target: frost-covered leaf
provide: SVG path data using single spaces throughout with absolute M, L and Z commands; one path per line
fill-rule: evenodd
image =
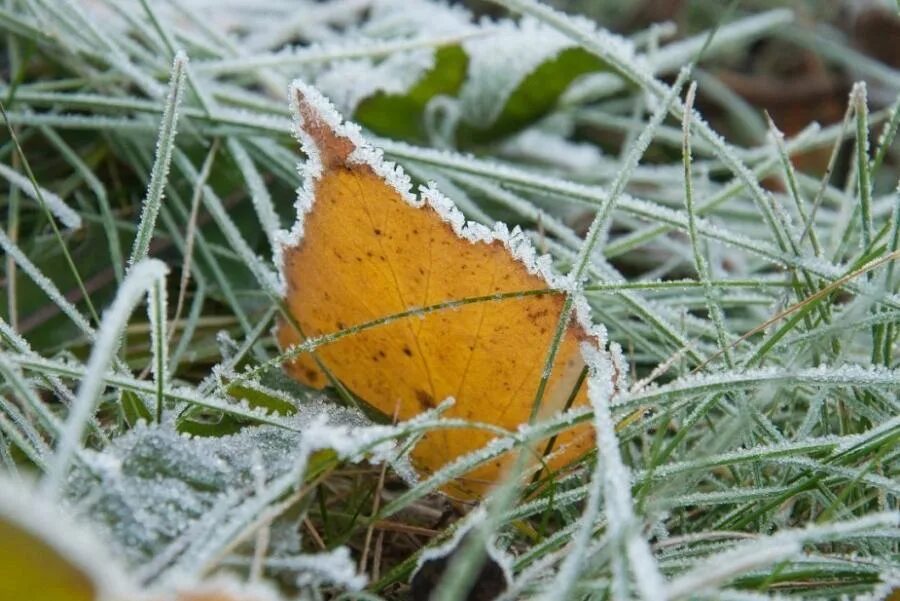
M 294 415 L 297 411 L 296 407 L 293 402 L 277 391 L 262 386 L 251 382 L 244 383 L 238 382 L 232 382 L 227 387 L 227 391 L 229 395 L 237 399 L 246 400 L 251 407 L 263 409 L 270 412 L 275 412 L 284 415 Z
M 288 416 L 296 414 L 297 410 L 295 403 L 285 394 L 252 381 L 243 382 L 238 379 L 225 385 L 225 389 L 229 396 L 244 404 L 251 409 L 264 411 L 268 414 Z M 217 412 L 195 410 L 184 413 L 183 418 L 178 421 L 177 430 L 182 433 L 197 436 L 224 436 L 236 433 L 244 427 L 253 424 L 252 420 L 243 419 L 234 415 Z
M 317 87 L 330 97 L 339 109 L 346 114 L 352 114 L 362 101 L 377 94 L 403 95 L 421 80 L 424 75 L 435 68 L 435 59 L 431 50 L 418 50 L 409 52 L 398 53 L 378 62 L 368 59 L 353 60 L 341 62 L 316 77 L 315 82 Z
M 490 140 L 507 135 L 538 119 L 551 109 L 559 97 L 578 76 L 605 68 L 602 61 L 558 32 L 536 21 L 526 18 L 517 23 L 504 22 L 488 35 L 465 41 L 464 47 L 469 57 L 469 68 L 466 80 L 460 92 L 460 107 L 462 123 L 461 139 L 479 142 Z
M 107 534 L 130 565 L 136 566 L 151 559 L 173 541 L 185 533 L 223 502 L 228 506 L 253 493 L 260 470 L 268 481 L 277 479 L 295 466 L 304 436 L 302 432 L 267 426 L 247 426 L 234 433 L 208 437 L 192 437 L 175 430 L 169 423 L 148 425 L 142 422 L 118 438 L 106 450 L 90 453 L 92 475 L 80 469 L 70 481 L 67 492 L 70 499 Z M 302 430 L 324 415 L 331 415 L 331 423 L 346 429 L 349 439 L 329 438 L 311 426 L 308 433 L 316 439 L 316 447 L 323 449 L 311 463 L 311 473 L 316 474 L 335 461 L 336 455 L 326 449 L 336 444 L 342 457 L 349 451 L 348 444 L 356 445 L 368 439 L 350 436 L 354 427 L 365 427 L 366 421 L 355 412 L 318 403 L 307 406 L 292 418 L 297 430 Z
M 353 33 L 361 39 L 386 40 L 447 39 L 448 43 L 438 47 L 394 53 L 382 59 L 368 58 L 343 61 L 327 67 L 315 75 L 316 86 L 326 94 L 346 116 L 352 116 L 377 133 L 419 141 L 423 140 L 422 114 L 425 106 L 433 97 L 444 94 L 455 95 L 465 74 L 467 57 L 458 44 L 448 41 L 478 30 L 466 8 L 417 0 L 389 0 L 373 4 L 369 17 Z
M 383 60 L 363 59 L 340 62 L 316 75 L 315 85 L 330 98 L 342 112 L 378 134 L 420 142 L 427 142 L 431 119 L 447 120 L 446 130 L 456 130 L 458 144 L 465 145 L 492 141 L 518 131 L 535 122 L 551 110 L 562 93 L 579 77 L 605 68 L 604 62 L 557 32 L 531 19 L 524 19 L 519 22 L 505 20 L 498 23 L 481 22 L 477 33 L 459 44 L 451 44 L 436 49 L 397 53 Z M 373 22 L 363 30 L 370 33 L 389 23 L 403 31 L 418 21 L 389 11 L 389 16 L 373 17 Z M 426 110 L 441 110 L 448 114 L 429 116 Z M 422 22 L 422 30 L 434 35 L 433 28 Z M 462 24 L 454 20 L 448 29 L 456 31 Z M 428 108 L 443 99 L 447 106 Z M 460 19 L 460 12 L 453 11 L 454 19 Z
M 424 119 L 425 108 L 433 98 L 443 95 L 453 96 L 458 92 L 465 76 L 468 59 L 466 54 L 460 46 L 454 45 L 438 49 L 434 56 L 434 65 L 420 76 L 417 82 L 401 93 L 392 93 L 381 91 L 361 101 L 356 108 L 354 118 L 377 134 L 419 142 L 427 141 Z
M 260 454 L 270 473 L 279 472 L 278 467 L 298 444 L 299 434 L 266 428 L 264 444 L 260 438 L 263 433 L 257 428 L 248 428 L 236 434 L 219 438 L 191 438 L 174 431 L 168 426 L 149 426 L 141 424 L 116 440 L 112 447 L 94 456 L 93 469 L 100 477 L 99 486 L 86 476 L 74 479 L 70 486 L 69 494 L 78 507 L 104 530 L 128 563 L 135 566 L 147 561 L 213 508 L 223 495 L 245 491 L 253 485 L 251 454 L 255 450 Z

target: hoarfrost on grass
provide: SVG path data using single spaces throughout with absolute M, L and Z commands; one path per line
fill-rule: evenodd
M 587 174 L 592 173 L 601 166 L 605 165 L 601 150 L 595 146 L 585 143 L 574 142 L 560 135 L 532 128 L 512 137 L 503 144 L 502 151 L 507 155 L 540 161 L 552 166 L 558 166 L 572 171 L 579 174 Z
M 72 303 L 65 297 L 52 280 L 47 277 L 43 273 L 7 235 L 4 229 L 0 228 L 0 246 L 15 262 L 67 317 L 76 325 L 89 340 L 94 340 L 95 332 L 88 321 Z
M 668 461 L 648 467 L 638 453 L 631 482 L 620 472 L 615 478 L 627 498 L 630 483 L 643 488 L 652 484 L 640 517 L 635 506 L 630 517 L 637 527 L 624 536 L 647 530 L 650 537 L 676 525 L 672 517 L 653 513 L 662 505 L 754 503 L 766 496 L 781 494 L 782 475 L 807 474 L 823 489 L 808 494 L 813 503 L 827 502 L 831 487 L 860 487 L 862 500 L 885 509 L 900 492 L 890 469 L 898 454 L 894 449 L 880 455 L 897 428 L 895 389 L 900 381 L 897 370 L 871 367 L 866 345 L 868 332 L 890 331 L 892 313 L 900 304 L 900 298 L 892 291 L 888 268 L 874 278 L 857 278 L 834 289 L 851 293 L 853 299 L 833 305 L 830 326 L 796 329 L 768 348 L 766 359 L 771 368 L 721 371 L 710 375 L 679 377 L 662 385 L 640 385 L 626 394 L 627 367 L 620 349 L 613 344 L 608 357 L 616 367 L 618 389 L 609 409 L 624 416 L 643 404 L 662 405 L 664 414 L 625 426 L 621 433 L 622 453 L 645 448 L 637 436 L 646 426 L 662 428 L 668 412 L 687 434 Z M 642 115 L 632 121 L 617 115 L 626 113 L 635 93 L 625 88 L 625 79 L 632 79 L 655 103 L 672 90 L 652 75 L 666 73 L 688 62 L 707 41 L 706 33 L 656 48 L 652 40 L 645 56 L 614 44 L 617 37 L 525 0 L 500 0 L 503 4 L 535 14 L 542 22 L 526 17 L 517 26 L 505 21 L 497 27 L 486 21 L 473 25 L 471 13 L 458 6 L 432 2 L 348 0 L 326 5 L 306 1 L 298 13 L 296 3 L 274 0 L 261 9 L 248 0 L 228 0 L 225 6 L 205 0 L 185 0 L 184 7 L 159 6 L 165 23 L 192 51 L 215 58 L 212 64 L 265 68 L 267 72 L 239 71 L 245 79 L 228 82 L 209 79 L 200 82 L 225 103 L 247 108 L 218 107 L 210 114 L 188 105 L 181 112 L 201 139 L 213 134 L 246 144 L 249 163 L 271 164 L 283 181 L 292 181 L 293 155 L 271 138 L 288 130 L 281 106 L 252 88 L 238 87 L 255 77 L 265 91 L 284 87 L 287 82 L 275 84 L 292 60 L 306 61 L 297 75 L 329 87 L 328 78 L 371 64 L 385 81 L 377 83 L 354 81 L 329 91 L 348 111 L 360 97 L 377 91 L 401 91 L 418 78 L 433 56 L 428 43 L 444 36 L 451 45 L 477 31 L 484 39 L 466 41 L 466 48 L 491 47 L 491 41 L 515 31 L 534 30 L 534 49 L 520 39 L 521 57 L 511 57 L 508 48 L 497 48 L 498 55 L 474 59 L 514 66 L 516 73 L 503 73 L 503 82 L 469 81 L 465 83 L 484 97 L 496 98 L 496 106 L 479 106 L 484 115 L 504 105 L 511 81 L 528 76 L 531 51 L 537 56 L 545 38 L 555 38 L 557 48 L 589 47 L 618 68 L 589 76 L 570 88 L 559 100 L 563 105 L 601 98 L 615 92 L 621 96 L 590 109 L 598 114 L 610 110 L 616 119 L 603 122 L 631 135 L 644 125 Z M 144 544 L 151 559 L 144 574 L 151 581 L 171 565 L 185 569 L 217 561 L 220 553 L 236 540 L 253 541 L 245 532 L 271 523 L 261 519 L 301 482 L 307 456 L 318 446 L 335 446 L 343 458 L 403 461 L 389 439 L 409 439 L 426 430 L 465 427 L 463 420 L 440 420 L 438 411 L 394 427 L 376 427 L 313 402 L 301 418 L 272 418 L 243 401 L 234 403 L 215 390 L 211 378 L 196 388 L 163 382 L 164 398 L 176 407 L 198 406 L 272 424 L 268 426 L 248 425 L 236 437 L 257 435 L 268 440 L 300 441 L 300 448 L 273 459 L 253 446 L 231 464 L 230 455 L 214 443 L 179 436 L 172 428 L 173 415 L 165 415 L 164 425 L 140 425 L 129 433 L 141 442 L 122 437 L 106 447 L 103 431 L 97 430 L 98 450 L 76 450 L 77 458 L 65 483 L 66 497 L 75 509 L 89 515 L 93 503 L 105 503 L 113 520 L 128 525 L 114 535 Z M 458 154 L 440 152 L 382 140 L 353 153 L 353 160 L 369 165 L 386 178 L 411 205 L 432 207 L 464 238 L 480 244 L 500 241 L 534 273 L 540 273 L 558 289 L 575 296 L 575 313 L 584 325 L 591 309 L 578 294 L 580 282 L 554 276 L 548 258 L 538 258 L 528 238 L 551 250 L 561 262 L 571 261 L 581 241 L 566 221 L 586 207 L 595 208 L 610 200 L 604 187 L 567 181 L 568 174 L 595 182 L 614 180 L 618 163 L 608 159 L 603 164 L 593 153 L 580 153 L 570 142 L 572 132 L 545 121 L 496 149 L 517 160 L 538 159 L 541 167 L 518 168 Z M 788 282 L 784 272 L 805 271 L 819 279 L 834 282 L 846 276 L 854 257 L 840 253 L 856 249 L 858 218 L 847 228 L 840 224 L 850 218 L 854 205 L 854 186 L 841 190 L 838 182 L 821 183 L 821 206 L 813 227 L 833 230 L 827 259 L 794 252 L 783 233 L 797 240 L 799 232 L 789 222 L 797 217 L 789 207 L 771 206 L 791 198 L 782 194 L 768 195 L 754 182 L 775 165 L 770 145 L 733 150 L 697 119 L 708 141 L 702 144 L 704 155 L 694 166 L 711 198 L 698 207 L 697 238 L 714 241 L 712 269 L 718 269 L 714 300 L 728 305 L 729 342 L 758 323 L 764 308 L 750 305 L 750 301 L 770 304 L 773 311 L 795 301 L 789 286 L 769 288 L 760 296 L 732 292 L 735 286 L 721 275 L 727 272 L 752 282 L 778 278 Z M 144 72 L 148 64 L 156 75 L 166 69 L 161 54 L 155 54 L 158 33 L 137 14 L 116 14 L 104 31 L 97 30 L 72 1 L 58 7 L 47 2 L 35 4 L 39 22 L 30 14 L 15 22 L 39 48 L 49 44 L 62 54 L 77 52 L 92 59 L 111 75 L 112 92 L 89 94 L 44 91 L 25 82 L 16 89 L 21 108 L 8 115 L 15 125 L 87 130 L 137 140 L 158 128 L 153 114 L 162 111 L 165 89 Z M 782 545 L 785 539 L 771 536 L 756 546 L 736 545 L 731 537 L 724 540 L 701 524 L 654 545 L 661 568 L 673 576 L 668 593 L 752 600 L 763 596 L 728 588 L 730 575 L 772 576 L 780 566 L 767 567 L 785 548 L 793 552 L 785 559 L 801 570 L 865 575 L 867 584 L 880 575 L 885 584 L 873 592 L 873 599 L 883 596 L 898 582 L 895 567 L 873 561 L 880 549 L 898 536 L 896 514 L 881 514 L 866 524 L 824 525 L 827 529 L 805 532 Z M 661 368 L 652 372 L 648 380 L 669 378 L 668 373 L 687 373 L 680 366 L 700 363 L 717 348 L 709 342 L 713 333 L 709 320 L 681 309 L 694 310 L 702 298 L 699 292 L 667 293 L 665 287 L 650 281 L 626 283 L 600 251 L 591 253 L 588 269 L 593 285 L 591 300 L 611 329 L 612 336 L 634 342 L 637 361 L 663 360 Z M 554 593 L 545 587 L 556 565 L 564 564 L 559 581 L 573 584 L 586 594 L 612 587 L 618 593 L 631 585 L 624 563 L 643 574 L 652 574 L 652 556 L 648 559 L 640 536 L 630 538 L 623 549 L 608 533 L 621 525 L 589 519 L 587 512 L 581 521 L 607 529 L 607 535 L 584 545 L 562 546 L 568 539 L 582 537 L 571 521 L 524 554 L 522 578 L 526 581 L 518 591 Z M 654 186 L 645 199 L 622 195 L 617 199 L 616 232 L 627 231 L 604 249 L 611 256 L 631 251 L 668 254 L 647 276 L 668 278 L 691 257 L 677 231 L 688 228 L 688 214 L 674 209 L 680 199 L 674 190 L 665 189 L 679 172 L 677 166 L 632 170 L 631 190 Z M 2 321 L 5 348 L 2 364 L 12 390 L 25 391 L 25 401 L 38 408 L 27 392 L 33 383 L 36 392 L 49 385 L 67 404 L 73 397 L 60 379 L 83 380 L 92 373 L 65 351 L 60 356 L 46 359 L 38 355 Z M 512 433 L 496 431 L 496 441 L 417 485 L 384 508 L 388 514 L 406 508 L 408 503 L 482 461 L 571 424 L 590 420 L 589 409 L 583 408 Z M 343 549 L 316 557 L 301 556 L 297 538 L 279 542 L 277 551 L 269 555 L 269 567 L 274 569 L 279 561 L 294 561 L 305 582 L 315 587 L 329 582 L 353 591 L 366 584 Z M 493 200 L 510 209 L 542 231 L 528 232 L 472 225 L 431 185 L 415 197 L 409 179 L 374 146 L 385 148 L 390 156 L 415 163 L 409 172 L 421 182 L 431 178 L 417 175 L 417 166 L 440 181 L 445 193 L 473 191 L 490 199 L 483 205 L 475 195 L 464 205 L 467 216 L 489 223 Z M 717 29 L 704 55 L 752 39 L 794 19 L 790 11 L 778 10 L 740 18 Z M 588 496 L 582 473 L 575 471 L 559 482 L 561 491 L 549 499 L 538 497 L 504 514 L 512 519 L 528 519 L 547 509 L 574 516 L 573 505 Z M 9 256 L 90 339 L 95 339 L 92 327 L 76 308 L 0 229 L 0 241 Z M 786 144 L 786 155 L 836 142 L 842 135 L 835 125 L 817 132 L 809 128 Z M 154 394 L 152 383 L 130 376 L 118 364 L 115 370 L 102 369 L 105 386 L 146 396 Z M 895 225 L 896 195 L 873 193 L 870 214 L 874 232 L 888 220 Z M 230 366 L 244 357 L 261 329 L 247 328 L 247 341 L 227 350 L 226 366 L 216 372 L 227 381 L 234 375 Z M 839 409 L 851 416 L 852 433 L 842 436 L 826 435 L 834 405 L 846 398 Z M 783 528 L 802 510 L 802 504 L 783 504 L 760 522 Z M 20 410 L 8 407 L 3 411 L 23 429 L 21 439 L 41 449 L 39 428 L 27 426 Z M 703 429 L 700 421 L 712 405 L 723 412 L 724 430 L 717 429 L 715 434 Z M 854 549 L 845 555 L 826 554 L 810 546 L 827 541 L 837 541 Z M 249 169 L 240 169 L 256 201 L 266 202 L 264 188 Z M 318 44 L 267 56 L 262 51 L 299 40 L 315 40 Z M 302 216 L 311 206 L 313 196 L 298 194 L 298 221 L 294 243 L 302 236 Z M 819 180 L 797 174 L 801 194 L 818 194 Z M 134 92 L 115 88 L 120 80 L 147 93 L 152 102 L 130 97 Z M 312 192 L 317 166 L 313 150 L 304 175 Z M 647 597 L 660 592 L 653 577 L 637 580 Z M 226 39 L 213 29 L 221 26 L 239 28 L 244 38 Z M 744 224 L 768 206 L 774 226 L 761 223 Z M 755 420 L 742 441 L 746 448 L 735 449 L 732 437 L 751 420 Z M 174 464 L 196 465 L 196 472 L 152 464 L 165 460 L 169 453 Z M 156 533 L 150 542 L 127 538 L 139 527 Z M 803 39 L 834 45 L 831 32 L 818 32 Z M 266 287 L 268 266 L 256 260 L 250 264 Z M 550 119 L 562 118 L 579 123 L 570 111 L 578 112 L 584 107 L 570 106 Z M 102 117 L 85 113 L 119 110 L 136 118 Z M 355 63 L 336 64 L 333 59 L 343 50 L 351 53 Z M 836 513 L 860 513 L 869 507 L 840 505 Z M 282 232 L 274 243 L 277 263 L 280 244 L 291 242 L 292 236 Z M 735 357 L 755 351 L 756 345 L 735 345 Z M 606 510 L 619 518 L 628 515 L 616 501 Z M 582 557 L 589 559 L 592 572 L 573 570 Z M 738 175 L 730 182 L 720 184 L 719 176 L 729 169 Z M 41 427 L 50 423 L 47 435 L 54 435 L 52 417 L 39 415 Z M 615 580 L 608 580 L 608 557 L 617 563 Z M 592 415 L 596 423 L 610 426 L 612 415 Z M 275 223 L 260 204 L 257 209 L 261 222 Z M 337 116 L 333 124 L 348 133 L 353 127 Z M 745 478 L 732 488 L 725 471 Z M 554 166 L 567 170 L 567 177 L 547 175 Z M 320 432 L 303 442 L 305 432 L 313 423 Z M 829 338 L 837 338 L 843 347 L 838 351 L 828 348 Z M 247 244 L 239 247 L 240 261 L 248 261 Z M 46 24 L 55 37 L 41 35 L 38 26 Z M 27 194 L 32 187 L 20 179 L 15 185 Z M 561 162 L 539 153 L 565 153 Z M 270 484 L 254 482 L 254 468 Z M 311 421 L 317 412 L 329 415 L 324 422 Z M 703 492 L 695 492 L 690 484 L 703 481 Z M 790 411 L 796 411 L 802 423 L 792 423 Z M 608 466 L 601 462 L 596 467 L 604 477 Z M 30 106 L 53 109 L 34 114 Z M 896 128 L 882 128 L 882 140 Z M 522 144 L 533 146 L 531 154 L 523 153 Z M 601 447 L 601 454 L 612 456 L 614 450 Z M 403 65 L 414 67 L 403 73 L 394 68 Z M 240 560 L 229 554 L 222 564 Z M 220 444 L 228 446 L 235 442 L 230 436 Z M 850 64 L 860 58 L 851 50 Z M 252 385 L 273 395 L 269 387 Z M 550 207 L 547 199 L 566 208 Z M 101 489 L 99 498 L 87 493 Z M 868 555 L 863 561 L 851 554 Z M 799 545 L 807 547 L 805 554 L 798 551 Z M 355 43 L 342 46 L 351 36 Z M 647 31 L 635 37 L 646 40 Z M 216 76 L 214 68 L 203 75 Z M 121 448 L 132 441 L 134 449 Z M 606 440 L 614 445 L 615 433 Z M 330 568 L 334 577 L 323 577 Z M 21 32 L 12 29 L 13 40 Z M 184 447 L 189 455 L 177 455 Z M 706 592 L 693 590 L 707 585 Z M 578 172 L 591 166 L 591 173 Z M 188 181 L 193 172 L 185 169 Z M 101 483 L 91 481 L 99 475 Z
M 634 576 L 635 586 L 644 599 L 665 600 L 665 582 L 648 543 L 641 532 L 641 527 L 634 511 L 631 489 L 632 482 L 631 473 L 625 465 L 619 450 L 619 443 L 611 413 L 611 403 L 614 392 L 613 383 L 614 365 L 608 356 L 601 353 L 594 347 L 585 343 L 582 347 L 582 353 L 589 368 L 588 395 L 594 410 L 594 425 L 597 437 L 598 459 L 601 463 L 602 487 L 609 532 L 614 545 L 618 540 L 623 545 Z
M 73 452 L 80 445 L 83 433 L 94 412 L 96 401 L 103 387 L 106 370 L 113 361 L 121 340 L 122 332 L 131 314 L 143 295 L 166 276 L 169 268 L 159 260 L 145 259 L 133 265 L 119 289 L 112 304 L 104 314 L 85 372 L 85 377 L 80 384 L 76 399 L 71 408 L 57 446 L 52 464 L 42 483 L 42 489 L 55 498 L 67 474 Z
M 421 569 L 425 563 L 433 560 L 448 559 L 452 558 L 453 554 L 465 544 L 466 537 L 474 530 L 483 527 L 487 517 L 484 507 L 480 505 L 462 519 L 455 527 L 451 537 L 441 544 L 427 548 L 417 557 L 415 571 Z M 486 555 L 499 566 L 506 582 L 512 582 L 513 566 L 512 558 L 506 553 L 497 547 L 495 540 L 487 540 L 485 546 Z
M 184 52 L 178 52 L 173 62 L 168 94 L 161 121 L 155 156 L 146 195 L 143 201 L 138 230 L 128 262 L 131 267 L 146 257 L 149 250 L 168 177 L 179 117 L 179 108 L 183 94 L 185 72 L 188 60 Z
M 424 32 L 433 35 L 453 35 L 468 31 L 472 28 L 472 16 L 464 7 L 448 3 L 419 0 L 382 0 L 372 4 L 370 18 L 358 28 L 361 33 L 374 38 L 391 37 L 406 37 L 420 35 Z
M 4 164 L 0 163 L 0 175 L 8 181 L 11 186 L 15 186 L 32 199 L 45 205 L 47 210 L 58 218 L 66 228 L 74 230 L 80 229 L 82 225 L 82 220 L 80 215 L 65 203 L 57 194 L 40 187 L 36 187 L 30 180 Z

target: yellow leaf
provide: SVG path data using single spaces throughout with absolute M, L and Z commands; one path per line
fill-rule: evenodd
M 71 518 L 48 504 L 17 482 L 0 479 L 0 601 L 97 601 L 123 598 L 112 591 L 121 592 L 123 580 L 117 566 L 110 565 L 104 558 L 103 548 L 86 532 L 71 523 Z
M 10 521 L 4 517 L 0 517 L 0 601 L 20 601 L 26 599 L 40 599 L 44 601 L 91 601 L 95 599 L 96 591 L 93 583 L 87 575 L 35 534 Z
M 550 289 L 548 268 L 535 260 L 529 243 L 519 234 L 462 223 L 462 216 L 452 203 L 435 190 L 425 190 L 417 200 L 407 190 L 406 176 L 364 141 L 353 124 L 344 124 L 331 105 L 311 87 L 295 82 L 291 92 L 298 134 L 308 156 L 308 177 L 298 204 L 301 213 L 291 241 L 281 249 L 287 305 L 300 330 L 285 321 L 278 329 L 278 340 L 284 349 L 304 339 L 341 331 L 379 318 L 440 303 L 501 294 L 505 298 L 416 315 L 354 333 L 315 350 L 315 357 L 349 390 L 382 413 L 408 419 L 452 396 L 455 403 L 445 416 L 484 422 L 512 431 L 527 422 L 565 299 L 562 291 Z M 563 410 L 585 365 L 579 344 L 604 347 L 584 316 L 566 327 L 537 418 L 545 419 Z M 481 428 L 430 431 L 410 454 L 419 472 L 429 474 L 460 456 L 483 446 L 495 436 Z M 469 472 L 444 490 L 459 498 L 477 498 L 501 477 L 513 458 L 510 453 Z M 562 432 L 547 463 L 555 469 L 567 464 L 593 446 L 593 431 L 586 424 Z M 285 365 L 290 374 L 310 386 L 322 388 L 329 382 L 310 355 L 302 355 Z M 588 403 L 584 384 L 574 398 L 574 407 Z M 548 292 L 509 298 L 505 294 L 537 290 Z M 546 442 L 535 444 L 535 465 Z

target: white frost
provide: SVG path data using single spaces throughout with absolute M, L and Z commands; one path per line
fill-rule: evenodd
M 602 152 L 598 147 L 591 144 L 573 141 L 559 134 L 532 128 L 524 131 L 508 139 L 502 144 L 501 149 L 504 155 L 540 161 L 554 167 L 560 167 L 580 174 L 591 175 L 595 174 L 599 168 L 612 169 L 609 161 L 604 161 Z
M 58 218 L 66 228 L 76 230 L 82 226 L 82 221 L 80 215 L 67 205 L 58 195 L 43 188 L 37 187 L 28 179 L 6 165 L 0 162 L 0 176 L 8 180 L 11 185 L 15 186 L 32 199 L 44 203 L 47 209 Z
M 419 36 L 425 33 L 432 35 L 453 35 L 472 30 L 471 14 L 461 6 L 447 3 L 422 0 L 381 0 L 372 4 L 370 17 L 360 27 L 360 32 L 367 36 L 382 38 L 394 38 L 408 36 Z
M 458 549 L 465 536 L 474 529 L 482 527 L 487 519 L 487 515 L 484 506 L 479 506 L 466 516 L 455 529 L 450 539 L 443 544 L 424 550 L 419 557 L 414 572 L 418 571 L 426 562 L 436 559 L 447 558 Z M 486 544 L 485 550 L 489 558 L 496 562 L 501 569 L 507 582 L 512 582 L 513 566 L 512 558 L 506 553 L 502 551 L 494 544 L 493 540 L 488 540 Z
M 409 90 L 435 63 L 434 51 L 428 49 L 393 54 L 379 63 L 369 59 L 348 60 L 338 62 L 315 78 L 316 86 L 333 101 L 344 114 L 352 114 L 363 100 L 380 92 L 391 94 L 401 94 Z
M 133 265 L 120 287 L 112 304 L 104 314 L 77 396 L 68 416 L 57 447 L 53 461 L 45 477 L 42 487 L 53 496 L 57 494 L 68 470 L 72 456 L 80 444 L 85 427 L 93 415 L 97 399 L 105 383 L 106 371 L 114 359 L 121 342 L 121 334 L 132 312 L 145 292 L 159 282 L 163 281 L 169 268 L 157 259 L 145 259 Z
M 609 532 L 614 544 L 622 545 L 634 576 L 635 584 L 643 599 L 665 599 L 665 580 L 660 571 L 649 544 L 640 532 L 641 526 L 634 512 L 633 500 L 631 495 L 632 477 L 621 456 L 610 405 L 614 389 L 612 385 L 615 366 L 607 355 L 588 344 L 582 344 L 582 352 L 589 367 L 588 396 L 594 411 L 594 426 L 596 431 L 604 502 Z
M 367 583 L 367 577 L 358 573 L 354 562 L 347 547 L 341 546 L 330 551 L 317 554 L 311 554 L 303 555 L 283 561 L 279 567 L 290 567 L 301 571 L 297 578 L 297 583 L 300 587 L 325 581 L 343 586 L 350 590 L 357 591 L 363 589 Z
M 463 45 L 469 60 L 467 77 L 459 95 L 463 119 L 474 126 L 484 128 L 496 121 L 510 97 L 523 80 L 543 63 L 574 44 L 565 36 L 534 19 L 525 17 L 518 22 L 505 20 L 499 23 L 496 29 L 489 35 L 466 40 Z

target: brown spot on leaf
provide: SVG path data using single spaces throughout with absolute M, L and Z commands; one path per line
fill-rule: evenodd
M 420 405 L 424 409 L 432 409 L 435 407 L 434 400 L 433 396 L 421 389 L 417 389 L 415 392 L 416 398 Z
M 528 318 L 532 321 L 535 321 L 545 316 L 549 313 L 549 309 L 545 308 L 540 310 L 529 311 L 527 314 Z

